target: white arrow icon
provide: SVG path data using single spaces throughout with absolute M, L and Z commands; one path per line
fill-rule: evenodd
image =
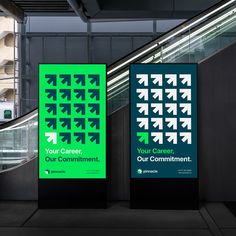
M 168 137 L 167 140 L 168 142 L 172 142 L 173 144 L 177 144 L 177 133 L 175 132 L 166 132 L 166 137 Z
M 191 86 L 191 74 L 180 74 L 179 77 L 181 80 L 182 78 L 181 83 L 183 84 L 187 84 L 187 86 Z
M 191 130 L 191 118 L 180 118 L 180 122 L 182 122 L 182 125 L 181 125 L 184 129 L 185 127 L 189 130 Z
M 162 74 L 151 74 L 151 78 L 153 79 L 153 84 L 157 84 L 157 82 L 159 86 L 162 86 L 163 85 Z
M 187 115 L 191 115 L 191 104 L 189 103 L 181 103 L 180 106 L 180 108 L 182 108 L 181 112 L 182 110 L 182 113 L 187 113 Z
M 137 74 L 136 77 L 138 80 L 139 78 L 138 83 L 140 84 L 144 84 L 144 86 L 148 86 L 148 74 Z
M 137 122 L 139 122 L 139 126 L 140 128 L 145 127 L 143 128 L 147 130 L 148 128 L 148 123 L 149 125 L 148 118 L 137 118 Z
M 166 73 L 165 78 L 169 79 L 167 81 L 168 84 L 172 84 L 173 86 L 177 86 L 177 75 L 175 74 L 167 74 Z
M 175 131 L 177 128 L 177 118 L 166 118 L 165 120 L 168 124 L 167 125 L 170 129 L 172 126 Z
M 162 89 L 151 89 L 151 93 L 153 94 L 153 98 L 155 99 L 159 98 L 159 101 L 162 101 L 163 100 L 163 96 Z
M 155 128 L 159 127 L 159 129 L 163 129 L 163 122 L 162 118 L 151 118 L 151 122 L 153 122 L 153 127 Z
M 191 89 L 181 89 L 179 90 L 181 94 L 182 93 L 181 97 L 184 99 L 186 98 L 188 101 L 191 101 Z
M 151 136 L 154 137 L 153 140 L 154 142 L 158 142 L 159 144 L 163 144 L 163 133 L 159 132 L 151 132 Z
M 172 97 L 173 101 L 176 101 L 177 99 L 177 90 L 175 89 L 165 89 L 165 93 L 169 94 L 167 96 L 170 100 Z
M 148 115 L 148 104 L 146 103 L 137 103 L 137 108 L 139 108 L 138 112 L 140 113 L 144 113 L 144 115 Z
M 153 108 L 153 112 L 156 113 L 158 112 L 159 115 L 163 115 L 163 105 L 160 103 L 151 103 L 151 107 Z
M 46 132 L 45 135 L 47 138 L 47 142 L 50 142 L 48 143 L 52 142 L 53 144 L 57 144 L 57 133 L 55 132 Z
M 182 142 L 187 142 L 187 144 L 191 144 L 192 143 L 191 136 L 191 132 L 180 132 L 180 136 L 182 137 L 181 141 L 182 139 Z
M 170 113 L 174 114 L 172 115 L 177 115 L 177 104 L 175 103 L 166 103 L 165 106 L 167 108 L 167 112 Z
M 148 99 L 148 89 L 137 89 L 136 91 L 139 95 L 138 96 L 141 100 L 143 97 L 146 102 Z

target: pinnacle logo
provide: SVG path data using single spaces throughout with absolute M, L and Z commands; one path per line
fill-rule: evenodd
M 142 169 L 137 169 L 137 174 L 142 174 L 143 170 L 142 172 Z

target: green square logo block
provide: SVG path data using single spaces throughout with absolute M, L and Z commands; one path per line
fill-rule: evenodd
M 106 64 L 40 64 L 39 67 L 39 178 L 44 179 L 102 179 L 106 178 Z

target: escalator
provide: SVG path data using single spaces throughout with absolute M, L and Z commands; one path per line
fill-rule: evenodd
M 25 115 L 9 122 L 5 123 L 0 126 L 0 172 L 6 171 L 15 167 L 21 165 L 37 156 L 38 148 L 38 113 L 37 109 Z
M 208 58 L 232 44 L 236 41 L 236 0 L 227 0 L 215 5 L 202 13 L 183 23 L 175 28 L 135 51 L 108 67 L 107 74 L 107 85 L 108 113 L 110 116 L 118 112 L 122 109 L 126 109 L 129 102 L 129 64 L 134 63 L 198 63 Z M 19 118 L 4 124 L 0 126 L 0 172 L 6 172 L 22 165 L 37 157 L 38 147 L 38 127 L 37 118 L 38 112 L 37 109 Z

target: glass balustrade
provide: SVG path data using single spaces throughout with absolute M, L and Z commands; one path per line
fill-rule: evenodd
M 8 169 L 24 163 L 33 158 L 37 156 L 38 148 L 38 128 L 37 111 L 33 111 L 27 118 L 20 121 L 14 120 L 17 122 L 9 122 L 9 127 L 7 123 L 1 126 L 0 127 L 4 127 L 0 131 L 0 171 L 6 170 Z

